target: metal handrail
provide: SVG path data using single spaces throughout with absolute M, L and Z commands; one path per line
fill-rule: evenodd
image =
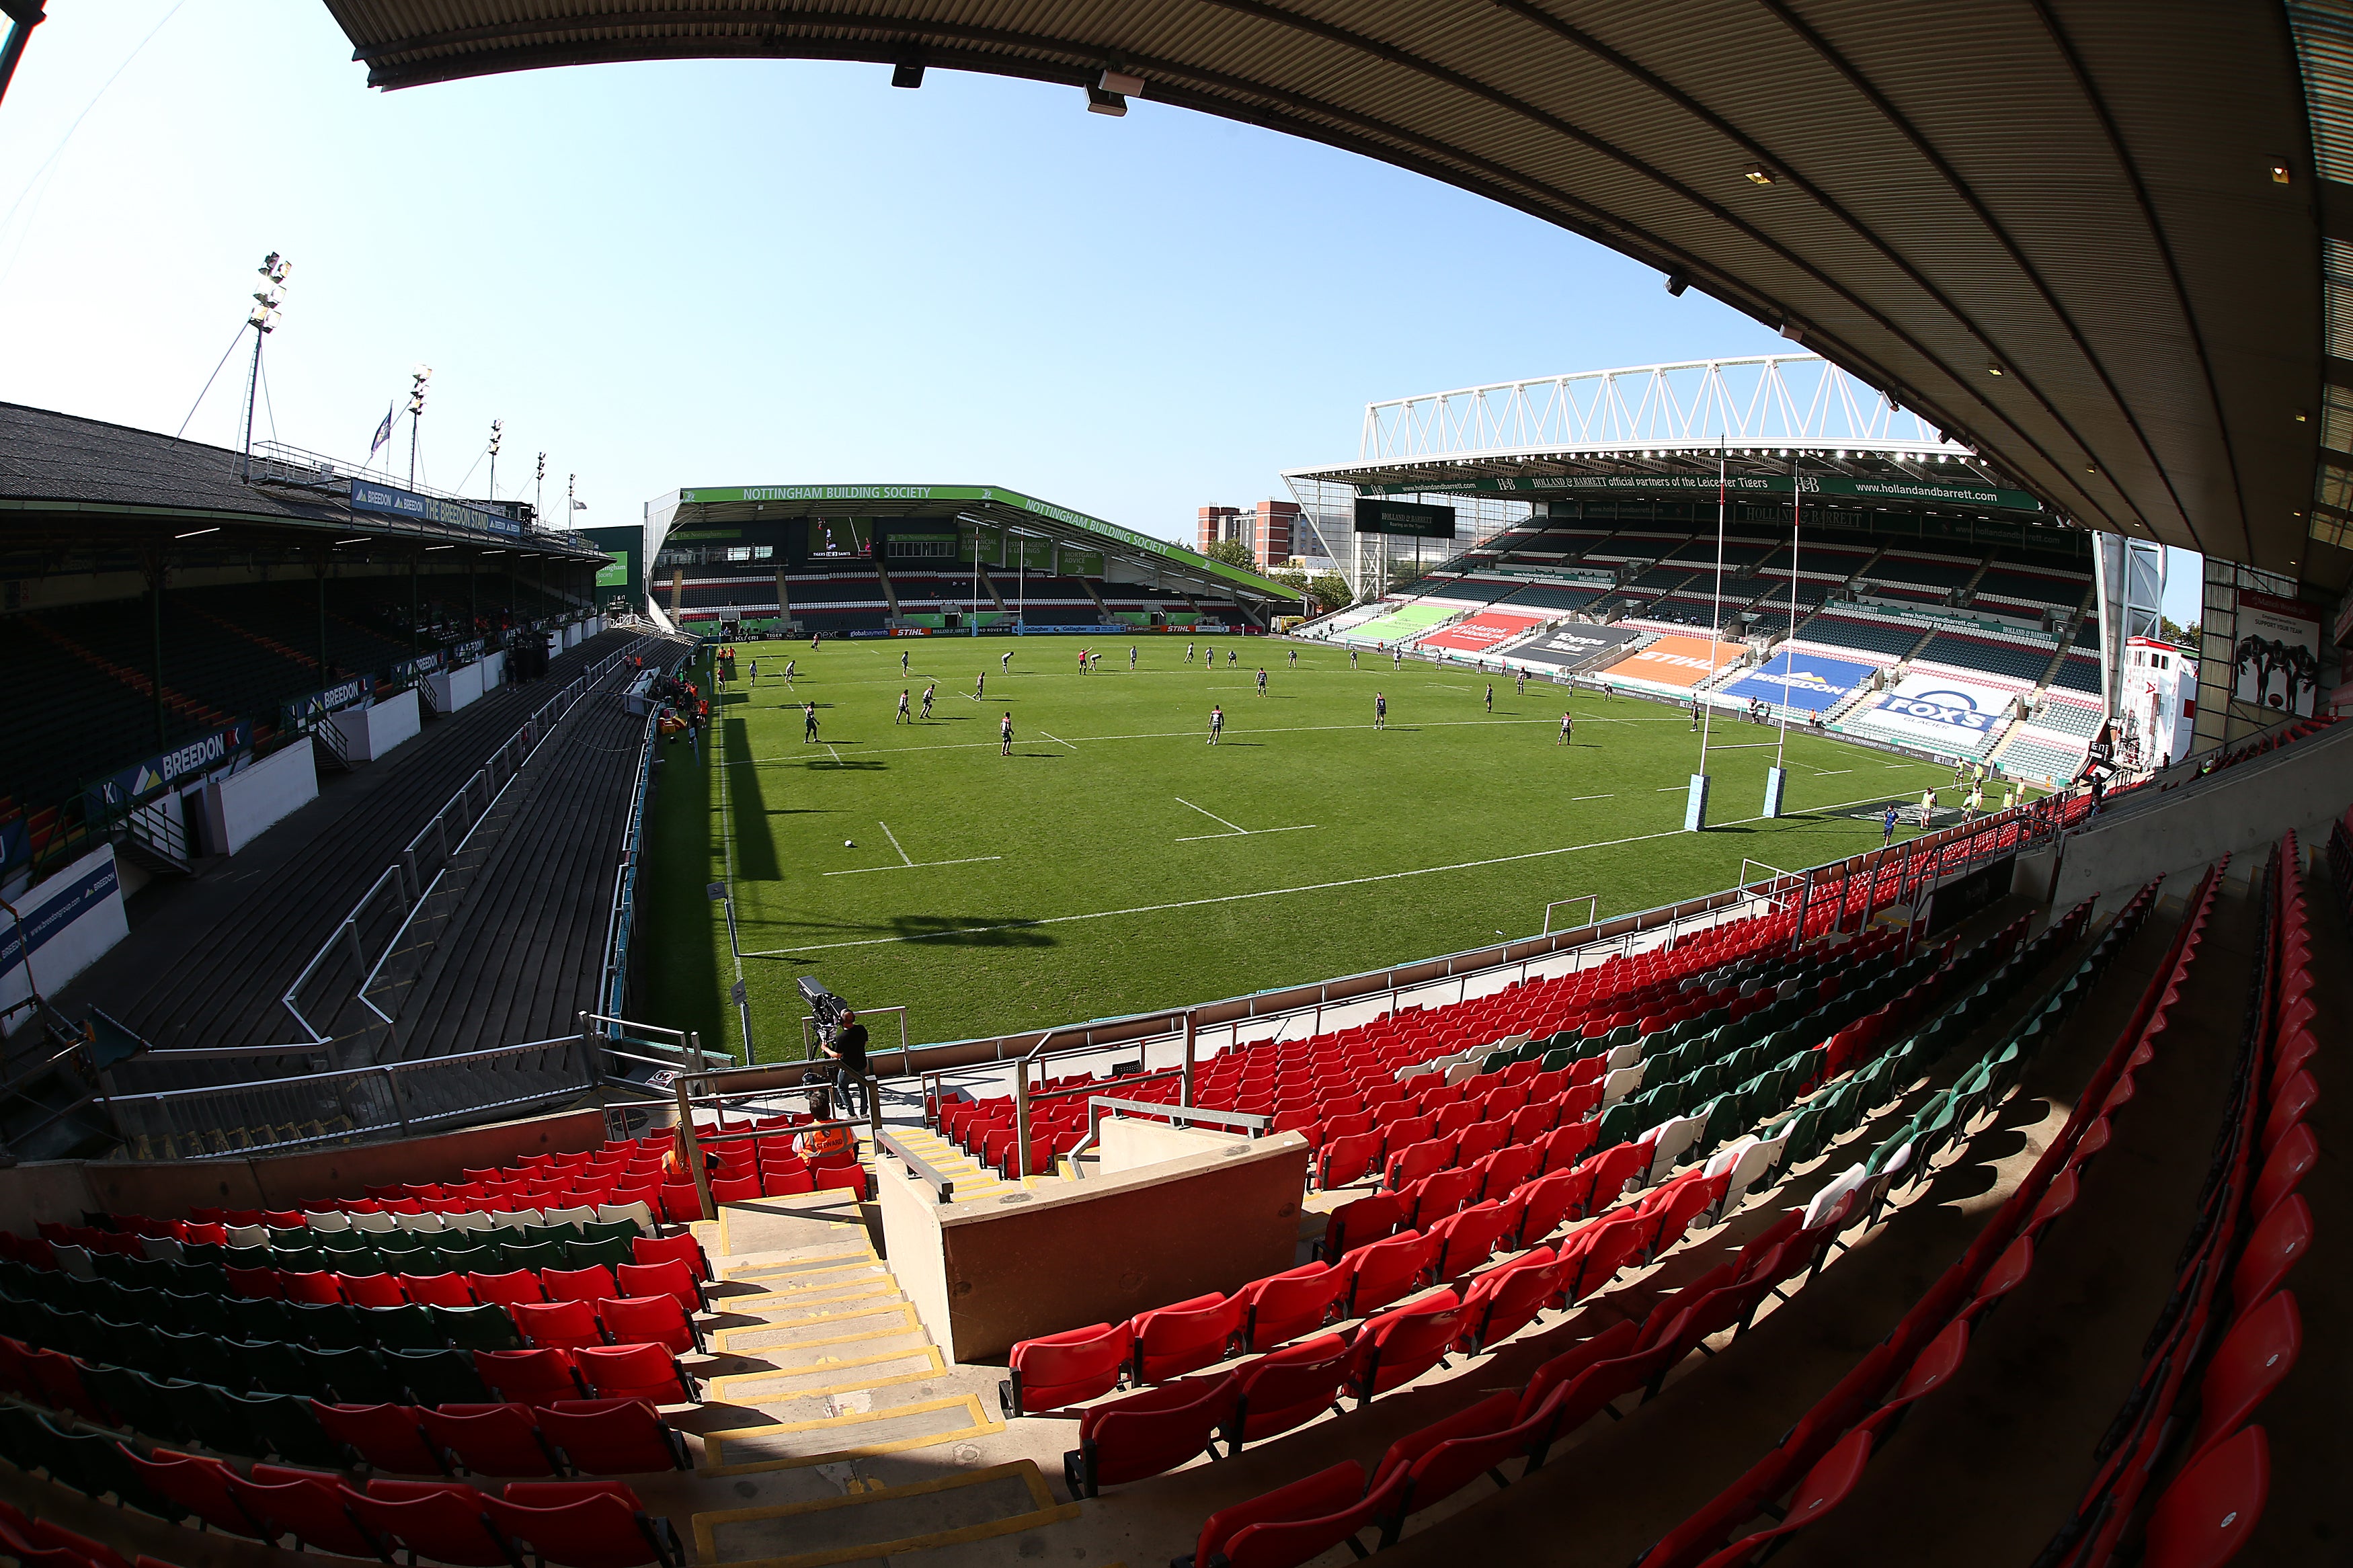
M 1085 1180 L 1081 1160 L 1099 1141 L 1104 1110 L 1134 1110 L 1140 1113 L 1181 1122 L 1203 1121 L 1241 1127 L 1254 1135 L 1270 1128 L 1272 1118 L 1264 1114 L 1218 1110 L 1187 1105 L 1171 1108 L 1158 1102 L 1133 1100 L 1115 1096 L 1092 1095 L 1088 1101 L 1088 1133 L 1068 1154 L 1074 1179 Z M 1146 1077 L 1169 1077 L 1170 1069 Z
M 892 1132 L 884 1130 L 876 1136 L 877 1147 L 888 1152 L 907 1166 L 911 1173 L 933 1186 L 937 1203 L 945 1204 L 953 1201 L 954 1178 L 931 1164 L 909 1148 Z

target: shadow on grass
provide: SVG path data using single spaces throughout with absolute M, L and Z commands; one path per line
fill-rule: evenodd
M 773 881 L 781 879 L 781 868 L 766 819 L 773 815 L 765 804 L 760 768 L 734 768 L 729 788 L 738 877 L 755 881 Z M 750 756 L 751 751 L 745 719 L 730 716 L 723 721 L 726 728 L 727 753 L 732 756 Z

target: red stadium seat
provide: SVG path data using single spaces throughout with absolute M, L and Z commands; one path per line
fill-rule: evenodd
M 477 1306 L 467 1275 L 446 1273 L 425 1276 L 402 1273 L 396 1277 L 401 1289 L 410 1300 L 422 1304 L 457 1308 Z
M 1229 1455 L 1239 1452 L 1244 1445 L 1295 1427 L 1335 1407 L 1356 1355 L 1350 1342 L 1328 1333 L 1267 1355 L 1237 1370 L 1237 1414 L 1229 1432 Z
M 2267 1502 L 2269 1477 L 2267 1436 L 2261 1426 L 2248 1426 L 2207 1450 L 2202 1458 L 2184 1469 L 2157 1500 L 2147 1523 L 2143 1568 L 2217 1568 L 2232 1560 L 2253 1532 Z
M 673 1259 L 622 1265 L 615 1270 L 619 1289 L 629 1297 L 662 1295 L 674 1299 L 684 1310 L 692 1311 L 708 1310 L 699 1283 L 686 1263 Z
M 543 1270 L 540 1277 L 547 1300 L 593 1302 L 617 1296 L 618 1292 L 612 1270 L 601 1264 L 580 1268 Z
M 1429 1281 L 1437 1260 L 1438 1241 L 1426 1234 L 1409 1231 L 1352 1252 L 1338 1267 L 1348 1276 L 1344 1316 L 1362 1318 L 1398 1300 Z
M 641 1400 L 617 1399 L 591 1401 L 560 1401 L 537 1410 L 541 1435 L 583 1474 L 610 1475 L 691 1468 L 684 1441 L 659 1419 L 652 1405 Z
M 1346 1386 L 1362 1405 L 1379 1394 L 1402 1384 L 1440 1364 L 1461 1334 L 1465 1313 L 1459 1297 L 1453 1289 L 1441 1289 L 1403 1307 L 1370 1320 L 1361 1327 L 1354 1342 Z
M 1244 1309 L 1240 1300 L 1213 1293 L 1138 1315 L 1127 1325 L 1134 1344 L 1130 1376 L 1138 1385 L 1166 1382 L 1226 1359 L 1241 1329 Z
M 583 1346 L 601 1346 L 607 1342 L 598 1324 L 596 1310 L 586 1301 L 570 1300 L 558 1301 L 521 1303 L 509 1308 L 511 1317 L 528 1347 L 566 1349 Z
M 1320 1244 L 1320 1257 L 1335 1261 L 1360 1246 L 1391 1236 L 1405 1226 L 1409 1207 L 1403 1194 L 1377 1193 L 1340 1205 L 1327 1214 L 1324 1237 Z
M 150 1489 L 185 1515 L 193 1515 L 213 1528 L 236 1535 L 267 1540 L 266 1528 L 255 1521 L 232 1492 L 231 1484 L 237 1473 L 219 1459 L 159 1448 L 144 1458 L 128 1445 L 118 1445 L 119 1450 Z
M 674 1297 L 647 1296 L 601 1300 L 596 1305 L 598 1317 L 616 1343 L 649 1343 L 660 1345 L 678 1355 L 704 1350 L 702 1332 Z
M 685 1265 L 698 1279 L 710 1280 L 714 1276 L 709 1259 L 701 1246 L 690 1233 L 663 1237 L 640 1237 L 631 1239 L 632 1261 L 641 1265 L 674 1260 Z
M 1391 1445 L 1373 1471 L 1371 1489 L 1391 1491 L 1394 1500 L 1381 1519 L 1383 1546 L 1394 1543 L 1406 1516 L 1440 1501 L 1508 1458 L 1524 1440 L 1515 1433 L 1517 1395 L 1506 1390 L 1471 1405 L 1450 1417 L 1399 1438 Z M 1402 1474 L 1404 1485 L 1394 1485 L 1393 1477 Z
M 452 1405 L 417 1410 L 419 1426 L 452 1469 L 459 1468 L 476 1475 L 505 1477 L 550 1476 L 560 1473 L 554 1457 L 540 1436 L 531 1407 L 521 1404 Z
M 408 1549 L 414 1557 L 471 1568 L 511 1568 L 514 1560 L 511 1548 L 484 1522 L 484 1498 L 470 1486 L 371 1480 L 364 1494 L 345 1488 L 343 1500 L 364 1528 Z
M 378 1549 L 345 1510 L 340 1477 L 257 1463 L 249 1479 L 229 1471 L 227 1486 L 244 1514 L 260 1522 L 265 1539 L 293 1535 L 302 1550 L 325 1552 L 364 1559 L 378 1555 Z
M 1133 1339 L 1128 1325 L 1100 1324 L 1016 1343 L 1009 1353 L 1010 1376 L 1000 1384 L 1000 1402 L 1008 1418 L 1060 1408 L 1095 1398 L 1117 1386 L 1133 1353 Z
M 369 1308 L 383 1308 L 406 1304 L 410 1299 L 395 1275 L 378 1273 L 364 1275 L 337 1275 L 337 1280 L 342 1299 L 356 1306 Z
M 1161 1474 L 1204 1455 L 1215 1459 L 1217 1435 L 1232 1421 L 1238 1406 L 1240 1380 L 1231 1373 L 1211 1378 L 1176 1381 L 1088 1408 L 1081 1419 L 1078 1447 L 1065 1455 L 1065 1479 L 1071 1497 L 1095 1497 L 1101 1485 L 1116 1485 Z
M 1243 1308 L 1243 1346 L 1250 1351 L 1261 1353 L 1321 1329 L 1342 1301 L 1353 1275 L 1350 1270 L 1319 1261 L 1255 1281 L 1235 1294 Z
M 368 1468 L 406 1475 L 438 1475 L 446 1472 L 439 1458 L 421 1434 L 415 1407 L 400 1405 L 330 1405 L 312 1401 L 311 1411 L 326 1437 L 348 1447 Z
M 1791 1499 L 1784 1518 L 1775 1525 L 1736 1542 L 1710 1557 L 1701 1568 L 1735 1568 L 1756 1562 L 1781 1538 L 1828 1514 L 1852 1491 L 1869 1458 L 1873 1437 L 1868 1429 L 1857 1429 L 1838 1442 L 1809 1470 Z
M 468 1284 L 477 1300 L 484 1304 L 496 1304 L 511 1309 L 518 1304 L 545 1301 L 548 1297 L 538 1275 L 527 1269 L 516 1269 L 500 1274 L 470 1273 L 467 1278 Z
M 503 1498 L 483 1497 L 482 1507 L 495 1531 L 510 1540 L 527 1542 L 543 1563 L 564 1568 L 639 1568 L 643 1565 L 681 1568 L 685 1553 L 668 1521 L 649 1515 L 628 1489 L 618 1486 L 590 1490 L 566 1487 L 560 1492 L 510 1485 Z
M 1176 1560 L 1176 1568 L 1206 1568 L 1221 1562 L 1232 1568 L 1294 1568 L 1348 1541 L 1393 1506 L 1394 1490 L 1365 1494 L 1365 1472 L 1355 1461 L 1345 1462 L 1212 1515 L 1204 1524 L 1193 1555 Z M 1392 1487 L 1402 1488 L 1401 1471 Z
M 593 1399 L 638 1398 L 659 1404 L 700 1403 L 692 1380 L 665 1346 L 639 1343 L 583 1348 L 573 1352 L 573 1363 Z
M 2188 1469 L 2242 1427 L 2295 1364 L 2302 1346 L 2301 1321 L 2295 1295 L 2283 1289 L 2238 1317 L 2213 1353 L 2201 1381 L 2199 1419 L 2185 1448 L 2181 1468 Z

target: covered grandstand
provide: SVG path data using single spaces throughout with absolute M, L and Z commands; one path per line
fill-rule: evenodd
M 2162 562 L 2151 549 L 2064 524 L 1920 416 L 1865 398 L 1842 373 L 1814 355 L 1659 365 L 1477 388 L 1367 405 L 1360 459 L 1284 476 L 1306 512 L 1336 520 L 1360 497 L 1473 498 L 1482 504 L 1444 563 L 1411 565 L 1376 535 L 1353 534 L 1355 572 L 1369 603 L 1308 627 L 1308 635 L 1588 679 L 1618 689 L 1788 714 L 1797 722 L 1948 760 L 1974 760 L 2042 785 L 2073 782 L 2084 752 L 2010 731 L 2058 692 L 2111 708 L 2126 639 L 2150 628 L 2163 588 Z M 1566 667 L 1543 646 L 1565 627 L 1614 627 L 1614 657 Z
M 648 504 L 641 547 L 647 595 L 678 625 L 706 629 L 731 623 L 747 634 L 861 636 L 1112 629 L 1268 630 L 1274 617 L 1300 608 L 1295 590 L 1173 543 L 999 487 L 877 483 L 683 488 Z

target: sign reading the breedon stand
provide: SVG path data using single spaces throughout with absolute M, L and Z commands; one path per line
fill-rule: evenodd
M 507 536 L 520 536 L 522 525 L 510 515 L 461 502 L 420 494 L 376 481 L 354 479 L 350 481 L 350 506 L 354 512 L 365 512 Z

